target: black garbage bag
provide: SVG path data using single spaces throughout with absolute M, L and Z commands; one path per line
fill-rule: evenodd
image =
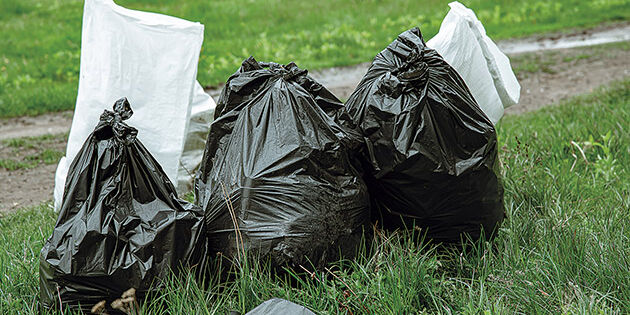
M 379 220 L 386 228 L 421 227 L 429 238 L 443 242 L 458 242 L 463 232 L 475 239 L 479 238 L 482 228 L 489 237 L 504 217 L 503 190 L 499 170 L 496 133 L 493 125 L 477 104 L 461 77 L 436 51 L 426 46 L 418 27 L 404 32 L 385 49 L 377 55 L 367 73 L 346 103 L 349 114 L 364 136 L 366 145 L 362 155 L 367 182 L 373 202 L 373 220 Z
M 251 56 L 228 81 L 218 101 L 215 119 L 211 126 L 202 163 L 195 182 L 196 201 L 206 212 L 210 251 L 236 259 L 243 251 L 257 257 L 271 260 L 273 267 L 311 264 L 318 266 L 338 258 L 340 253 L 345 257 L 353 256 L 361 238 L 364 225 L 369 223 L 369 199 L 366 186 L 352 163 L 350 154 L 361 142 L 359 134 L 343 126 L 344 107 L 341 102 L 294 64 L 259 63 Z
M 135 288 L 138 299 L 142 299 L 150 290 L 159 290 L 161 280 L 168 276 L 171 271 L 177 273 L 182 266 L 193 266 L 202 262 L 206 254 L 205 222 L 202 209 L 190 203 L 177 199 L 176 190 L 158 163 L 136 137 L 137 130 L 122 122 L 133 114 L 126 97 L 114 103 L 114 112 L 106 110 L 101 116 L 100 121 L 71 164 L 65 186 L 64 196 L 57 222 L 51 237 L 47 241 L 40 253 L 40 270 L 41 302 L 45 308 L 59 307 L 60 301 L 64 308 L 88 310 L 99 301 L 106 300 L 107 305 L 128 289 Z

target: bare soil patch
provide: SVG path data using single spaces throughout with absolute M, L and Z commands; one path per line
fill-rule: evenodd
M 23 169 L 12 171 L 0 170 L 0 178 L 3 178 L 0 184 L 0 190 L 4 192 L 0 198 L 0 217 L 5 213 L 24 207 L 37 205 L 53 198 L 54 176 L 57 164 L 45 164 L 38 167 L 30 169 Z
M 39 116 L 27 116 L 4 119 L 0 119 L 0 140 L 25 137 L 33 137 L 48 134 L 59 134 L 68 132 L 72 121 L 73 111 L 64 111 L 66 112 L 44 114 Z
M 630 76 L 630 42 L 582 48 L 567 49 L 520 54 L 511 57 L 513 67 L 517 72 L 517 76 L 521 85 L 521 96 L 518 104 L 506 109 L 506 114 L 518 114 L 538 109 L 544 106 L 556 104 L 561 101 L 572 97 L 576 95 L 588 93 L 601 86 Z
M 595 89 L 610 82 L 630 77 L 630 41 L 615 44 L 567 49 L 562 49 L 509 55 L 522 87 L 520 103 L 506 110 L 506 115 L 519 114 L 557 103 L 573 96 L 591 92 Z M 72 121 L 72 112 L 62 112 L 33 117 L 24 117 L 0 120 L 0 159 L 24 160 L 45 150 L 65 152 L 65 137 L 60 135 L 56 141 L 35 141 L 38 146 L 16 150 L 7 146 L 7 139 L 67 133 Z M 52 198 L 56 163 L 37 162 L 35 166 L 10 170 L 0 167 L 0 213 L 27 206 L 35 205 Z M 312 75 L 341 99 L 346 100 L 367 70 L 369 62 L 355 66 L 314 71 Z M 210 90 L 210 94 L 217 98 L 217 90 Z
M 0 141 L 0 197 L 0 214 L 26 206 L 35 205 L 52 198 L 52 190 L 54 186 L 54 175 L 58 160 L 65 150 L 67 135 L 65 134 L 51 135 L 34 138 L 18 138 Z

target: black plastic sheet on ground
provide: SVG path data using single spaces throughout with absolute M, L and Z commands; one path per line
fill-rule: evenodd
M 494 127 L 475 101 L 461 77 L 442 58 L 437 52 L 427 47 L 418 28 L 414 28 L 403 33 L 385 49 L 377 55 L 367 73 L 346 104 L 350 115 L 363 134 L 367 146 L 362 155 L 367 173 L 366 180 L 373 200 L 374 220 L 381 221 L 386 228 L 410 227 L 414 224 L 426 231 L 428 237 L 438 241 L 457 242 L 463 232 L 478 239 L 482 228 L 488 237 L 504 217 L 503 190 L 500 178 L 496 133 Z
M 133 113 L 125 98 L 115 102 L 114 111 L 104 111 L 97 126 L 71 164 L 66 182 L 64 196 L 58 219 L 51 237 L 46 242 L 40 254 L 40 270 L 41 300 L 44 308 L 59 307 L 60 300 L 64 309 L 71 308 L 87 311 L 99 301 L 106 300 L 108 304 L 130 288 L 136 289 L 136 296 L 141 300 L 151 289 L 158 289 L 160 280 L 179 270 L 181 266 L 198 264 L 205 257 L 206 246 L 203 213 L 199 207 L 178 199 L 174 187 L 158 163 L 136 137 L 138 131 L 124 123 Z
M 210 250 L 236 259 L 244 251 L 251 255 L 270 258 L 273 266 L 307 264 L 319 265 L 339 258 L 340 251 L 343 256 L 352 256 L 361 239 L 364 225 L 369 222 L 369 200 L 366 187 L 352 163 L 350 153 L 361 143 L 358 134 L 345 127 L 344 104 L 294 64 L 259 63 L 251 57 L 244 61 L 239 71 L 230 77 L 217 103 L 217 109 L 195 185 L 197 201 L 206 211 Z

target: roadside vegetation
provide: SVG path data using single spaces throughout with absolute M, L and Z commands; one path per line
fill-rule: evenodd
M 190 276 L 168 281 L 161 293 L 141 309 L 142 314 L 224 314 L 233 309 L 244 313 L 268 298 L 281 297 L 304 305 L 321 314 L 366 314 L 449 313 L 479 314 L 510 313 L 541 314 L 575 313 L 580 314 L 630 313 L 630 174 L 627 167 L 630 163 L 630 130 L 627 124 L 630 119 L 630 81 L 622 81 L 589 95 L 581 96 L 561 104 L 523 115 L 505 117 L 498 127 L 507 216 L 496 238 L 490 242 L 465 243 L 464 248 L 437 248 L 432 244 L 410 236 L 408 232 L 389 233 L 376 231 L 371 248 L 355 260 L 333 263 L 326 270 L 316 271 L 309 267 L 288 270 L 284 276 L 275 277 L 264 263 L 245 262 L 227 282 L 218 282 L 216 267 L 211 265 L 206 283 L 199 283 Z M 47 203 L 0 218 L 0 313 L 38 313 L 38 253 L 55 224 L 55 215 Z
M 614 53 L 627 53 L 630 49 L 630 41 L 606 44 L 567 50 L 561 52 L 553 50 L 541 52 L 533 52 L 520 54 L 510 57 L 510 61 L 514 72 L 519 79 L 527 78 L 529 75 L 541 72 L 551 74 L 565 70 L 579 61 L 606 58 L 615 58 Z
M 59 159 L 63 156 L 67 137 L 67 134 L 58 134 L 56 135 L 45 135 L 36 137 L 14 138 L 0 141 L 0 170 L 4 169 L 8 171 L 12 171 L 20 169 L 27 169 L 36 167 L 41 164 L 53 164 L 58 163 Z
M 203 85 L 214 85 L 223 82 L 236 70 L 244 58 L 253 55 L 259 59 L 284 63 L 293 61 L 308 69 L 347 65 L 368 61 L 400 32 L 413 26 L 420 25 L 426 39 L 430 39 L 437 31 L 448 10 L 447 1 L 361 0 L 286 1 L 268 0 L 257 1 L 145 0 L 119 0 L 118 4 L 131 8 L 162 13 L 200 22 L 205 25 L 205 39 L 200 57 L 198 78 Z M 0 102 L 0 117 L 11 117 L 44 113 L 72 109 L 75 103 L 80 61 L 80 40 L 83 0 L 2 0 L 0 4 Z M 509 0 L 462 0 L 464 4 L 475 10 L 492 38 L 499 39 L 523 36 L 538 33 L 594 26 L 603 22 L 626 21 L 630 18 L 630 0 L 602 0 L 592 1 L 570 0 L 531 0 L 527 1 Z

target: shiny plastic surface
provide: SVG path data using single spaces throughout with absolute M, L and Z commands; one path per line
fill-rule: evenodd
M 366 146 L 362 155 L 366 172 L 365 178 L 373 201 L 373 220 L 379 221 L 387 228 L 410 227 L 414 224 L 426 231 L 428 237 L 438 241 L 458 242 L 462 232 L 478 239 L 482 226 L 488 236 L 504 218 L 503 190 L 500 178 L 496 133 L 493 125 L 480 108 L 456 71 L 446 63 L 436 51 L 426 47 L 419 28 L 414 28 L 403 33 L 376 57 L 365 76 L 346 104 L 348 112 L 363 134 Z
M 360 241 L 364 224 L 369 223 L 369 200 L 366 186 L 351 161 L 350 154 L 360 142 L 359 134 L 344 126 L 343 104 L 327 90 L 317 83 L 294 64 L 260 63 L 250 57 L 228 81 L 217 104 L 215 120 L 211 126 L 201 167 L 195 182 L 197 203 L 205 209 L 210 247 L 213 252 L 220 252 L 229 257 L 238 257 L 240 247 L 252 257 L 270 258 L 274 266 L 302 264 L 307 267 L 310 262 L 317 266 L 338 258 L 340 249 L 343 256 L 352 256 Z
M 99 301 L 117 299 L 126 289 L 135 288 L 137 297 L 141 299 L 149 290 L 160 288 L 159 281 L 168 275 L 171 270 L 177 272 L 179 266 L 199 264 L 205 255 L 206 243 L 203 211 L 198 207 L 177 198 L 175 188 L 159 164 L 136 137 L 137 130 L 123 122 L 133 114 L 127 99 L 123 98 L 115 103 L 113 112 L 105 109 L 97 126 L 89 136 L 71 164 L 59 216 L 52 235 L 45 244 L 40 255 L 40 269 L 41 301 L 44 308 L 59 307 L 60 299 L 65 310 L 69 308 L 88 310 Z
M 307 308 L 284 299 L 276 298 L 272 298 L 262 303 L 258 306 L 244 315 L 266 315 L 270 314 L 279 315 L 315 315 L 315 313 L 311 311 Z

